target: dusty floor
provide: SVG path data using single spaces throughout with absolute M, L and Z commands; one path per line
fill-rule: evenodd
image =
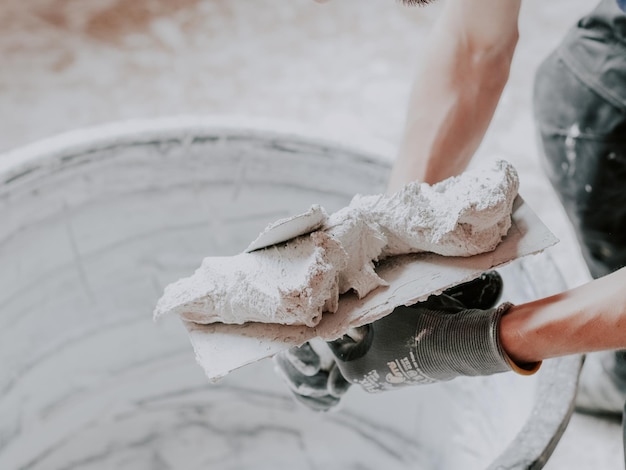
M 391 0 L 372 2 L 338 0 L 321 6 L 310 0 L 257 0 L 253 2 L 218 0 L 136 0 L 128 3 L 121 0 L 5 0 L 0 15 L 0 119 L 0 152 L 66 131 L 95 124 L 128 119 L 187 114 L 231 115 L 286 120 L 343 139 L 375 138 L 394 144 L 399 140 L 411 81 L 426 46 L 427 33 L 441 6 L 436 4 L 425 8 L 406 8 Z M 562 242 L 551 251 L 572 287 L 588 279 L 566 220 L 539 167 L 530 112 L 531 83 L 538 63 L 558 42 L 564 31 L 592 6 L 584 0 L 554 0 L 550 2 L 524 2 L 520 22 L 521 37 L 509 83 L 490 130 L 476 158 L 507 158 L 520 170 L 522 195 Z M 547 469 L 623 468 L 619 427 L 616 423 L 575 414 Z

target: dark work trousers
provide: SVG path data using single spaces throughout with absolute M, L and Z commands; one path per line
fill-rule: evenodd
M 568 33 L 560 45 L 539 67 L 535 80 L 533 104 L 542 161 L 548 177 L 557 193 L 576 232 L 584 258 L 593 277 L 597 278 L 610 273 L 626 265 L 626 15 L 619 9 L 615 0 L 602 0 L 591 13 L 580 20 Z M 626 352 L 620 351 L 616 353 L 615 366 L 607 371 L 618 386 L 626 387 Z M 626 439 L 626 425 L 623 432 Z

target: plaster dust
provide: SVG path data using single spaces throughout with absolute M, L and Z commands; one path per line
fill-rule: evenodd
M 325 313 L 336 313 L 340 295 L 353 290 L 360 299 L 379 287 L 389 285 L 376 272 L 375 262 L 394 256 L 412 253 L 429 252 L 445 256 L 466 257 L 494 250 L 511 227 L 511 215 L 519 184 L 516 170 L 506 161 L 495 161 L 488 167 L 469 171 L 434 185 L 412 182 L 393 195 L 355 196 L 348 206 L 334 213 L 325 221 L 325 211 L 315 206 L 304 215 L 300 228 L 297 217 L 271 224 L 257 240 L 269 239 L 281 244 L 229 257 L 208 257 L 193 275 L 167 286 L 155 309 L 155 319 L 167 313 L 179 314 L 186 321 L 202 324 L 216 323 L 239 324 L 254 322 L 316 327 Z M 308 222 L 312 217 L 322 227 L 309 233 L 311 226 Z

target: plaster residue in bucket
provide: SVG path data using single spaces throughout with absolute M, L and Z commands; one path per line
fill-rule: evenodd
M 323 314 L 336 312 L 340 295 L 352 290 L 361 298 L 387 283 L 376 274 L 375 262 L 393 256 L 411 253 L 430 252 L 446 256 L 470 256 L 494 250 L 510 228 L 512 207 L 518 190 L 518 178 L 515 169 L 507 162 L 497 161 L 488 168 L 473 170 L 433 185 L 414 182 L 392 195 L 355 196 L 349 205 L 328 217 L 322 208 L 311 208 L 302 225 L 307 233 L 292 232 L 278 244 L 234 256 L 205 258 L 194 274 L 167 286 L 155 310 L 155 318 L 170 312 L 178 314 L 185 320 L 202 324 L 214 323 L 239 324 L 251 322 L 314 326 L 318 324 Z M 263 232 L 260 239 L 285 230 L 286 221 L 278 221 Z M 312 232 L 309 220 L 319 220 Z

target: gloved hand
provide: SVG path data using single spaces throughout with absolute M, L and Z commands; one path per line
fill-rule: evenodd
M 327 411 L 338 405 L 342 396 L 347 391 L 351 384 L 344 378 L 330 349 L 321 339 L 315 339 L 300 346 L 278 353 L 274 358 L 276 370 L 285 380 L 297 401 L 316 411 Z M 352 340 L 347 335 L 342 338 L 356 345 L 356 341 Z
M 351 384 L 360 384 L 367 392 L 378 392 L 406 385 L 423 384 L 449 380 L 458 376 L 488 375 L 513 369 L 523 373 L 531 373 L 538 368 L 538 364 L 522 370 L 511 362 L 503 351 L 498 338 L 499 319 L 511 305 L 505 303 L 497 308 L 488 308 L 496 303 L 501 291 L 501 278 L 493 271 L 476 280 L 455 287 L 438 296 L 431 296 L 427 300 L 408 307 L 400 306 L 386 317 L 327 344 L 334 360 L 330 360 L 319 354 L 322 350 L 309 344 L 278 354 L 275 358 L 278 370 L 284 377 L 298 400 L 316 411 L 324 411 L 335 407 Z M 469 308 L 458 299 L 462 299 L 475 308 Z M 499 287 L 494 292 L 494 283 Z

